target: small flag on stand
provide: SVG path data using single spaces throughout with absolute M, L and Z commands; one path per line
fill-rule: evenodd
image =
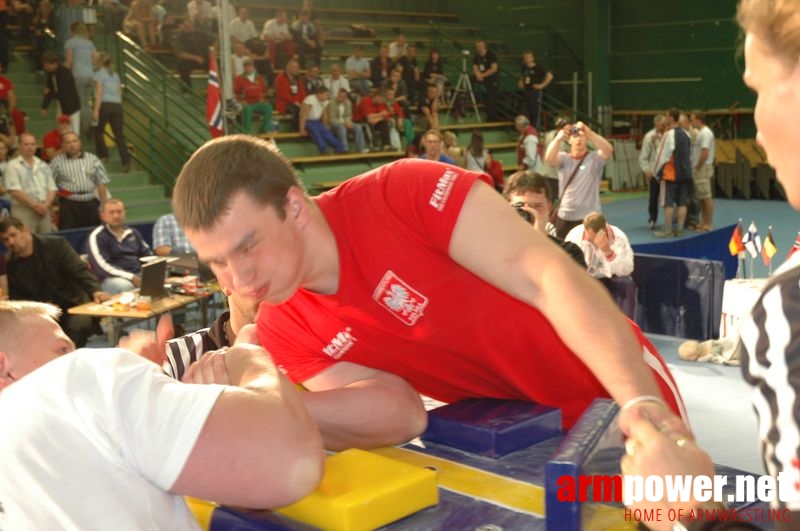
M 777 252 L 777 248 L 775 244 L 773 236 L 771 232 L 771 225 L 764 240 L 761 253 L 763 261 L 765 266 L 769 266 L 771 262 L 772 258 Z
M 745 250 L 744 245 L 742 241 L 742 226 L 740 221 L 735 228 L 733 233 L 729 242 L 729 251 L 732 256 L 736 256 Z
M 748 252 L 753 259 L 761 253 L 761 240 L 754 222 L 751 222 L 747 233 L 744 234 L 742 240 L 744 247 Z
M 212 49 L 209 59 L 209 72 L 207 96 L 206 119 L 212 139 L 223 135 L 223 118 L 222 107 L 219 88 L 219 79 L 216 66 L 215 56 Z
M 792 248 L 791 247 L 790 251 L 787 256 L 787 261 L 795 252 L 800 251 L 800 232 L 798 232 L 798 234 Z

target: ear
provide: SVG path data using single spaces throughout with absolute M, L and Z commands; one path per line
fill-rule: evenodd
M 13 379 L 9 377 L 10 363 L 10 359 L 7 353 L 1 350 L 0 351 L 0 390 L 4 389 L 4 388 L 13 383 Z
M 287 191 L 286 214 L 287 218 L 303 226 L 307 224 L 309 219 L 309 202 L 303 191 L 298 186 L 293 186 Z

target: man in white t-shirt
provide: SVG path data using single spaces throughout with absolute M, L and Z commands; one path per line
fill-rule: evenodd
M 694 184 L 696 197 L 700 202 L 701 218 L 696 230 L 703 232 L 711 231 L 713 224 L 713 178 L 715 154 L 715 135 L 705 122 L 704 115 L 699 111 L 692 111 L 690 115 L 690 123 L 698 132 L 696 137 L 692 139 L 691 158 Z
M 309 493 L 321 478 L 323 453 L 319 434 L 298 393 L 273 365 L 267 352 L 254 345 L 255 333 L 240 332 L 241 343 L 227 350 L 208 352 L 183 375 L 185 384 L 165 376 L 156 364 L 122 349 L 78 349 L 56 323 L 59 310 L 49 304 L 0 300 L 0 454 L 0 503 L 5 529 L 200 529 L 181 496 L 188 495 L 232 505 L 263 508 L 287 505 Z
M 293 37 L 288 24 L 288 17 L 285 9 L 278 9 L 275 18 L 266 21 L 262 29 L 261 38 L 268 43 L 273 67 L 276 67 L 276 63 L 282 67 L 288 59 L 294 58 L 295 53 L 295 49 Z M 278 62 L 278 52 L 279 52 L 286 58 Z
M 249 9 L 243 7 L 240 8 L 238 17 L 232 19 L 229 24 L 230 34 L 234 41 L 244 43 L 253 38 L 258 38 L 258 33 L 250 16 Z
M 299 124 L 299 131 L 302 136 L 309 136 L 316 145 L 322 154 L 326 153 L 329 147 L 333 149 L 335 153 L 343 153 L 347 151 L 340 141 L 332 132 L 328 126 L 328 114 L 324 111 L 329 103 L 329 97 L 330 93 L 327 87 L 322 86 L 317 89 L 315 94 L 308 95 L 303 101 Z

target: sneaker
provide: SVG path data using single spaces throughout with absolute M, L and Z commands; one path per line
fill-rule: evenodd
M 649 220 L 649 226 L 650 230 L 655 230 L 656 226 L 656 221 L 654 220 Z
M 676 237 L 682 237 L 683 235 L 683 230 L 681 229 L 675 229 L 672 233 L 673 236 Z
M 665 238 L 672 237 L 675 233 L 671 230 L 665 229 L 664 230 L 656 231 L 653 232 L 653 236 L 657 238 Z

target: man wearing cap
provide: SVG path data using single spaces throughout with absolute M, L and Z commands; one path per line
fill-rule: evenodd
M 72 131 L 71 120 L 69 115 L 63 114 L 59 114 L 56 120 L 56 128 L 46 133 L 43 137 L 42 145 L 43 143 L 42 160 L 48 162 L 52 160 L 63 152 L 63 135 Z
M 256 72 L 253 60 L 248 57 L 243 60 L 244 72 L 234 79 L 234 93 L 238 102 L 242 104 L 243 132 L 251 134 L 253 114 L 257 112 L 262 114 L 263 118 L 260 130 L 260 135 L 268 132 L 272 125 L 272 106 L 267 100 L 267 86 L 263 77 Z
M 82 227 L 96 226 L 100 223 L 99 212 L 100 202 L 108 199 L 108 187 L 109 178 L 103 163 L 96 155 L 83 151 L 79 135 L 74 132 L 68 132 L 63 136 L 64 152 L 53 159 L 51 163 L 51 168 L 60 196 L 60 210 L 59 229 L 63 230 Z

